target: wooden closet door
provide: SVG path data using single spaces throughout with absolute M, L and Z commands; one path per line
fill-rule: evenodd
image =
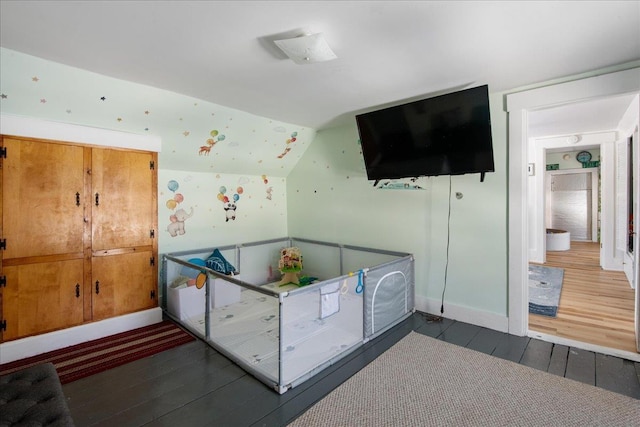
M 154 156 L 150 153 L 102 149 L 93 149 L 92 157 L 92 248 L 94 252 L 120 248 L 129 248 L 152 245 L 151 232 L 154 228 L 155 200 L 154 196 L 155 172 L 150 165 Z
M 2 205 L 2 217 L 3 237 L 6 241 L 6 249 L 2 255 L 4 260 L 15 258 L 62 254 L 72 254 L 83 257 L 84 182 L 83 147 L 3 137 L 3 141 L 7 154 L 3 160 Z
M 77 325 L 83 323 L 83 291 L 82 287 L 83 273 L 83 259 L 56 262 L 24 264 L 13 266 L 4 266 L 3 270 L 7 283 L 3 290 L 3 314 L 6 321 L 6 330 L 3 334 L 4 341 L 61 329 Z
M 154 275 L 157 271 L 151 261 L 154 255 L 152 251 L 144 251 L 114 255 L 93 257 L 92 266 L 93 320 L 99 320 L 119 315 L 155 307 L 157 303 Z

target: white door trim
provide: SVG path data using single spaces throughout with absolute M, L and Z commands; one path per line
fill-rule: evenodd
M 509 124 L 508 138 L 509 148 L 509 200 L 508 207 L 509 213 L 508 252 L 508 313 L 509 333 L 524 337 L 528 332 L 528 301 L 527 274 L 528 254 L 527 185 L 527 148 L 528 140 L 527 125 L 528 111 L 581 101 L 625 94 L 640 92 L 640 67 L 627 70 L 506 95 L 506 108 Z

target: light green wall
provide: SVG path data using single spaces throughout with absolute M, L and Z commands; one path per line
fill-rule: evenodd
M 546 157 L 546 164 L 559 164 L 559 170 L 572 169 L 578 169 L 583 167 L 582 165 L 576 158 L 578 151 L 568 151 L 566 152 L 555 152 L 551 153 L 547 152 Z M 583 150 L 590 152 L 592 156 L 592 161 L 600 161 L 600 148 L 593 148 L 591 149 Z M 568 159 L 564 159 L 564 155 L 568 155 Z
M 287 217 L 286 178 L 274 178 L 265 183 L 261 177 L 232 174 L 219 174 L 213 175 L 206 173 L 160 170 L 158 174 L 159 188 L 158 198 L 159 202 L 159 245 L 162 252 L 172 252 L 250 242 L 287 236 Z M 189 214 L 193 208 L 193 215 L 184 222 L 185 234 L 173 236 L 166 230 L 172 222 L 170 217 L 180 208 Z M 231 201 L 236 194 L 238 198 L 235 211 L 236 219 L 227 219 L 227 212 L 220 198 L 227 196 Z M 226 190 L 221 194 L 222 186 Z
M 316 139 L 287 178 L 288 212 L 289 235 L 413 253 L 416 259 L 416 288 L 417 300 L 428 300 L 439 309 L 444 283 L 446 260 L 449 177 L 424 178 L 418 181 L 426 190 L 385 190 L 373 188 L 372 182 L 367 180 L 354 119 L 352 124 L 318 132 Z M 492 127 L 496 172 L 487 174 L 484 183 L 480 182 L 479 174 L 451 177 L 452 188 L 449 259 L 445 300 L 445 316 L 449 304 L 503 316 L 507 316 L 507 133 L 506 115 L 502 108 L 502 94 L 492 94 L 491 99 Z M 456 192 L 462 193 L 462 199 L 455 198 Z

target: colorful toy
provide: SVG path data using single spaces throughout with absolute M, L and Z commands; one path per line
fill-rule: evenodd
M 292 283 L 300 286 L 300 281 L 297 274 L 302 270 L 303 266 L 302 261 L 302 256 L 299 248 L 295 247 L 289 247 L 281 249 L 281 256 L 279 261 L 278 268 L 283 275 L 280 282 L 280 286 Z

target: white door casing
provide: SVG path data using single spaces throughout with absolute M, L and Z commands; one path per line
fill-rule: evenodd
M 545 176 L 546 154 L 547 150 L 567 147 L 566 135 L 544 138 L 532 138 L 528 140 L 527 145 L 528 156 L 526 162 L 535 164 L 533 175 L 527 176 L 526 188 L 527 202 L 526 220 L 523 224 L 525 229 L 523 232 L 528 233 L 529 239 L 525 256 L 528 262 L 543 264 L 546 260 L 546 219 Z M 613 164 L 606 163 L 612 161 L 612 157 L 605 155 L 615 142 L 616 132 L 608 131 L 581 135 L 579 143 L 572 144 L 572 147 L 587 147 L 600 146 L 602 160 L 601 169 L 603 176 L 607 171 L 615 169 Z M 604 185 L 602 189 L 602 197 L 608 197 L 613 190 L 613 185 Z M 601 218 L 607 215 L 610 208 L 608 200 L 603 200 Z M 613 240 L 609 242 L 603 241 L 603 247 L 606 249 L 613 244 Z M 619 259 L 619 266 L 610 269 L 621 270 L 621 259 Z M 601 255 L 601 261 L 610 259 Z M 603 251 L 608 255 L 613 249 Z M 510 165 L 513 161 L 510 156 Z M 513 230 L 509 228 L 510 235 Z M 609 261 L 608 266 L 613 265 Z M 510 295 L 513 290 L 509 289 Z M 536 169 L 542 171 L 537 173 Z M 512 196 L 510 191 L 510 202 Z
M 621 216 L 621 222 L 624 227 L 623 237 L 623 265 L 625 274 L 631 285 L 635 290 L 635 311 L 636 349 L 640 353 L 640 251 L 638 246 L 640 242 L 638 230 L 638 216 L 640 212 L 640 139 L 639 131 L 640 123 L 640 104 L 637 112 L 638 121 L 632 134 L 625 138 L 623 136 L 626 155 L 627 175 L 625 179 L 626 189 L 629 196 L 627 205 Z
M 636 295 L 635 308 L 636 317 L 635 321 L 636 341 L 636 349 L 640 353 L 640 252 L 640 233 L 638 233 L 638 220 L 640 212 L 640 134 L 639 130 L 640 124 L 640 107 L 638 117 L 639 122 L 635 129 L 633 139 L 634 171 L 633 190 L 635 196 L 633 210 L 633 221 L 634 257 L 632 261 L 634 266 L 633 282 L 635 286 L 635 297 Z
M 510 334 L 525 336 L 528 332 L 528 275 L 527 271 L 528 259 L 527 179 L 528 147 L 527 121 L 529 111 L 581 101 L 625 94 L 638 93 L 640 89 L 640 68 L 631 69 L 511 94 L 506 96 L 506 110 L 508 114 L 509 126 L 508 140 L 509 144 L 509 202 L 508 265 L 509 269 L 508 278 L 508 325 Z M 638 308 L 636 308 L 636 318 L 638 315 Z
M 618 240 L 616 251 L 622 259 L 622 266 L 629 283 L 635 290 L 635 320 L 636 350 L 640 353 L 640 251 L 638 246 L 640 242 L 638 234 L 638 216 L 640 212 L 640 131 L 640 94 L 637 94 L 622 118 L 619 125 L 619 136 L 616 146 L 616 159 L 619 164 L 619 170 L 616 177 L 616 183 L 619 187 L 616 194 L 616 199 L 621 199 L 625 202 L 620 204 L 616 217 L 616 236 Z
M 629 146 L 631 142 L 630 137 L 623 137 L 616 142 L 616 160 L 617 164 L 616 177 L 616 249 L 622 258 L 623 271 L 632 287 L 634 286 L 632 253 L 629 252 L 629 218 L 628 211 L 633 208 L 628 197 L 630 186 L 629 179 L 634 175 L 629 172 L 629 165 L 631 160 Z

